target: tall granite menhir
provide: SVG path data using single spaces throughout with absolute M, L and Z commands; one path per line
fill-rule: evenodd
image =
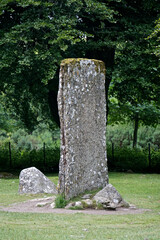
M 103 187 L 107 184 L 108 178 L 106 151 L 106 110 L 105 87 L 105 67 L 102 61 L 91 59 L 66 59 L 62 61 L 60 71 L 60 80 L 58 96 L 58 104 L 61 128 L 61 154 L 59 168 L 59 192 L 65 194 L 66 199 L 69 199 L 82 193 L 85 191 Z

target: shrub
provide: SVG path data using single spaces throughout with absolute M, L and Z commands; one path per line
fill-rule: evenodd
M 1 145 L 0 152 L 0 167 L 3 169 L 8 169 L 12 167 L 14 169 L 21 170 L 21 169 L 29 167 L 34 166 L 41 170 L 45 171 L 54 172 L 58 172 L 59 167 L 60 151 L 60 150 L 58 146 L 54 148 L 46 148 L 45 153 L 45 159 L 44 157 L 44 153 L 42 148 L 37 150 L 35 149 L 28 151 L 27 149 L 23 149 L 19 150 L 12 147 L 12 144 L 11 147 L 11 166 L 10 163 L 9 150 L 8 146 L 6 147 L 2 147 Z
M 151 171 L 158 173 L 160 173 L 160 150 L 157 152 L 153 151 L 151 154 Z
M 111 146 L 108 146 L 108 150 L 107 152 L 108 158 L 108 162 L 109 168 L 110 170 L 123 171 L 131 170 L 135 172 L 142 172 L 147 171 L 148 165 L 148 157 L 146 153 L 146 152 L 143 151 L 138 149 L 133 149 L 125 147 L 122 148 L 118 147 L 114 150 L 114 156 L 113 158 Z
M 107 143 L 109 143 L 114 142 L 115 146 L 122 147 L 132 147 L 133 143 L 133 133 L 134 129 L 132 124 L 117 124 L 113 126 L 111 125 L 107 125 L 107 133 L 106 137 L 107 139 Z M 137 147 L 140 148 L 147 149 L 148 147 L 148 143 L 150 143 L 152 148 L 153 148 L 157 150 L 160 146 L 160 133 L 159 135 L 160 129 L 160 125 L 157 125 L 157 127 L 147 126 L 140 126 L 138 132 L 138 138 Z
M 1 148 L 0 151 L 0 166 L 4 168 L 7 167 L 9 167 L 9 151 L 7 149 L 3 148 Z
M 58 208 L 64 208 L 67 204 L 67 199 L 66 201 L 63 195 L 58 195 L 55 200 L 55 207 Z

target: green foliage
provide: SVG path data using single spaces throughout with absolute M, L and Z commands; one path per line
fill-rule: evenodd
M 1 145 L 0 152 L 0 165 L 1 169 L 14 169 L 21 170 L 28 167 L 34 166 L 41 170 L 47 171 L 50 172 L 58 172 L 59 167 L 60 151 L 59 147 L 55 145 L 55 147 L 53 148 L 46 148 L 45 151 L 45 160 L 44 157 L 44 150 L 42 149 L 37 149 L 29 150 L 31 151 L 25 149 L 21 150 L 11 148 L 11 164 L 10 161 L 9 148 L 3 147 Z
M 12 132 L 7 132 L 4 130 L 0 130 L 0 163 L 2 169 L 7 169 L 11 167 L 14 169 L 22 169 L 26 167 L 34 166 L 42 170 L 54 172 L 58 172 L 60 155 L 60 146 L 59 133 L 59 129 L 56 129 L 53 131 L 50 130 L 49 126 L 44 123 L 39 124 L 39 125 L 32 134 L 28 134 L 23 128 L 18 129 L 18 125 L 15 120 L 15 126 L 11 128 Z M 10 160 L 9 145 L 9 141 L 11 146 L 11 162 Z M 45 142 L 45 147 L 44 145 Z
M 58 208 L 63 208 L 67 205 L 67 201 L 66 201 L 64 196 L 62 195 L 58 195 L 55 200 L 55 207 Z
M 73 1 L 69 0 L 52 2 L 47 0 L 31 1 L 10 0 L 8 1 L 3 1 L 0 6 L 0 21 L 1 25 L 0 36 L 0 76 L 1 74 L 0 91 L 6 96 L 6 104 L 9 108 L 14 109 L 15 113 L 19 116 L 26 128 L 31 132 L 34 130 L 34 126 L 38 124 L 42 120 L 47 122 L 53 120 L 51 113 L 56 116 L 56 97 L 58 85 L 58 77 L 59 65 L 62 59 L 69 57 L 80 55 L 82 58 L 84 55 L 84 44 L 86 45 L 87 38 L 94 39 L 94 32 L 90 26 L 96 19 L 95 30 L 101 32 L 100 26 L 103 25 L 103 21 L 107 21 L 112 22 L 114 18 L 115 12 L 107 3 L 93 0 L 87 1 Z M 54 92 L 54 99 L 49 95 Z M 80 42 L 80 47 L 76 47 Z
M 7 165 L 9 168 L 9 150 L 5 148 L 2 148 L 1 146 L 0 151 L 0 164 L 1 168 L 5 168 Z
M 4 130 L 0 130 L 0 145 L 8 146 L 8 142 L 11 142 L 12 147 L 15 149 L 21 150 L 23 149 L 28 150 L 39 149 L 43 147 L 43 143 L 45 142 L 46 146 L 50 148 L 52 148 L 60 145 L 59 134 L 60 136 L 59 129 L 55 129 L 53 132 L 49 127 L 49 126 L 44 123 L 39 124 L 36 129 L 31 133 L 33 134 L 28 134 L 28 133 L 25 129 L 21 128 L 18 128 L 17 123 L 18 122 L 14 122 L 16 123 L 14 127 L 12 127 L 12 131 L 10 132 L 8 132 Z
M 0 10 L 0 21 L 1 25 L 0 36 L 0 73 L 1 77 L 0 90 L 6 96 L 6 106 L 15 111 L 15 115 L 18 115 L 27 129 L 32 132 L 37 124 L 42 121 L 50 122 L 54 119 L 58 123 L 56 100 L 56 96 L 58 87 L 58 74 L 60 61 L 67 57 L 84 57 L 100 59 L 105 62 L 107 71 L 106 78 L 106 86 L 107 96 L 110 83 L 113 76 L 112 87 L 124 97 L 125 97 L 130 104 L 132 98 L 136 98 L 138 104 L 142 105 L 139 99 L 145 100 L 147 95 L 153 98 L 156 92 L 155 87 L 158 82 L 158 76 L 157 58 L 151 55 L 150 46 L 150 40 L 144 40 L 149 34 L 153 28 L 153 24 L 158 14 L 159 6 L 159 2 L 143 1 L 139 2 L 135 1 L 126 1 L 114 0 L 110 1 L 88 0 L 43 1 L 42 0 L 34 1 L 7 0 L 1 1 Z M 117 82 L 121 84 L 118 85 L 114 84 Z
M 151 168 L 152 168 L 154 172 L 156 172 L 160 173 L 160 150 L 156 152 L 154 151 L 151 152 Z
M 127 14 L 124 15 L 118 20 L 124 25 L 124 30 L 116 46 L 115 57 L 115 62 L 114 69 L 112 73 L 112 79 L 109 91 L 109 120 L 111 123 L 120 122 L 135 121 L 134 135 L 133 142 L 133 146 L 136 146 L 137 140 L 138 127 L 140 123 L 147 125 L 155 125 L 159 123 L 160 115 L 160 103 L 159 99 L 160 91 L 160 85 L 159 72 L 160 68 L 159 63 L 159 59 L 153 54 L 152 39 L 146 39 L 153 29 L 156 13 L 155 14 L 156 8 L 159 9 L 159 3 L 156 7 L 155 1 L 153 4 L 146 4 L 142 0 L 140 4 L 136 2 L 127 1 L 127 8 L 131 15 Z M 121 11 L 125 8 L 123 4 Z
M 160 110 L 158 106 L 158 105 L 155 104 L 155 102 L 147 103 L 143 102 L 142 104 L 136 104 L 136 106 L 133 105 L 128 102 L 120 102 L 117 98 L 111 97 L 109 100 L 109 109 L 110 109 L 109 113 L 108 124 L 113 124 L 124 123 L 122 124 L 129 122 L 134 121 L 135 115 L 136 114 L 138 114 L 139 125 L 140 124 L 151 126 L 155 126 L 159 123 L 160 115 Z
M 124 171 L 131 170 L 134 172 L 146 172 L 148 169 L 149 164 L 148 163 L 148 157 L 147 153 L 137 149 L 133 149 L 122 147 L 124 148 L 116 148 L 114 152 L 114 158 L 113 158 L 111 146 L 107 146 L 107 153 L 109 164 L 110 166 L 108 167 L 117 171 Z M 160 159 L 158 160 L 159 162 L 160 160 Z
M 97 204 L 97 209 L 100 210 L 104 210 L 104 208 L 102 204 L 100 203 Z
M 11 132 L 17 129 L 22 126 L 22 125 L 14 115 L 14 113 L 10 110 L 5 108 L 5 99 L 4 95 L 0 95 L 0 129 L 7 132 Z
M 109 122 L 112 123 L 132 121 L 137 121 L 137 125 L 141 123 L 147 125 L 155 125 L 159 123 L 160 115 L 160 106 L 159 102 L 160 86 L 159 75 L 158 58 L 152 55 L 150 50 L 146 43 L 141 43 L 143 48 L 138 50 L 134 44 L 138 44 L 132 40 L 131 46 L 127 46 L 127 45 L 123 48 L 117 51 L 115 70 L 113 73 L 113 80 L 112 85 L 110 89 L 109 118 Z M 138 125 L 136 130 L 138 132 Z M 140 45 L 137 46 L 140 48 Z M 155 71 L 154 69 L 158 69 Z
M 107 140 L 107 144 L 111 144 L 113 142 L 116 148 L 117 147 L 132 147 L 133 135 L 133 124 L 129 123 L 127 124 L 121 124 L 111 125 L 107 125 L 107 136 L 106 134 Z M 143 125 L 139 127 L 139 132 L 137 144 L 137 148 L 143 149 L 147 149 L 149 143 L 151 144 L 151 148 L 155 149 L 153 150 L 158 150 L 160 147 L 160 133 L 159 135 L 160 129 L 160 125 L 156 126 L 158 127 L 144 126 Z
M 153 42 L 153 51 L 156 56 L 160 57 L 160 18 L 155 22 L 156 24 L 154 30 L 148 38 L 148 39 L 152 39 L 156 41 Z M 155 69 L 156 71 L 158 70 L 156 69 Z
M 133 126 L 129 124 L 128 125 L 124 124 L 120 125 L 121 124 L 113 126 L 107 126 L 107 151 L 109 170 L 124 171 L 131 170 L 135 172 L 146 172 L 144 171 L 160 172 L 160 156 L 159 154 L 160 140 L 159 136 L 160 128 L 159 124 L 156 128 L 147 126 L 148 127 L 142 126 L 139 129 L 139 133 L 137 147 L 138 148 L 132 149 L 132 142 L 133 138 L 132 129 Z M 151 147 L 151 165 L 149 170 L 149 168 L 149 142 Z
M 53 120 L 59 123 L 57 113 L 57 97 L 59 65 L 62 59 L 68 57 L 84 57 L 100 59 L 104 61 L 106 65 L 106 96 L 110 98 L 110 111 L 109 122 L 114 123 L 135 120 L 136 116 L 139 123 L 143 123 L 149 125 L 156 125 L 159 121 L 160 112 L 159 108 L 160 104 L 159 99 L 160 92 L 159 69 L 159 62 L 157 56 L 153 55 L 152 39 L 146 39 L 152 32 L 155 19 L 157 19 L 160 6 L 159 1 L 132 1 L 128 0 L 124 1 L 116 0 L 107 1 L 93 0 L 66 0 L 62 1 L 32 0 L 28 1 L 14 0 L 2 0 L 0 6 L 0 21 L 1 25 L 0 34 L 0 90 L 1 98 L 3 103 L 0 107 L 0 122 L 2 131 L 0 134 L 0 142 L 7 145 L 9 140 L 14 148 L 21 150 L 25 149 L 30 151 L 36 148 L 40 149 L 45 141 L 47 146 L 52 147 L 52 142 L 54 139 L 54 133 L 43 131 L 42 121 L 51 129 L 55 129 L 55 124 L 52 124 Z M 20 130 L 12 135 L 15 122 L 15 118 L 22 121 L 19 123 L 28 129 L 30 135 L 27 135 L 25 131 Z M 158 146 L 159 137 L 157 132 L 150 140 Z M 131 145 L 131 140 L 130 133 L 128 140 L 120 140 L 124 144 Z M 154 35 L 159 37 L 159 20 Z M 142 139 L 138 147 L 146 144 L 141 134 Z M 26 162 L 30 161 L 27 154 L 23 152 L 22 157 L 26 156 Z M 41 125 L 41 129 L 35 130 L 36 125 Z M 10 108 L 10 114 L 6 111 Z

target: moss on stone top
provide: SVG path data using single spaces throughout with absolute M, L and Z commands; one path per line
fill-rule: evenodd
M 69 58 L 67 59 L 62 60 L 61 65 L 61 66 L 66 67 L 68 65 L 73 65 L 71 66 L 78 65 L 79 65 L 80 61 L 86 60 L 94 62 L 94 63 L 96 67 L 95 69 L 97 73 L 100 65 L 101 72 L 105 74 L 106 70 L 105 69 L 105 65 L 103 61 L 94 59 L 80 58 Z M 90 64 L 89 62 L 88 64 Z

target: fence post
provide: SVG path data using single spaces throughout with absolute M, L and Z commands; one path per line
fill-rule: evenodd
M 11 147 L 11 143 L 9 141 L 9 161 L 10 169 L 12 166 L 12 160 Z
M 149 170 L 151 170 L 151 151 L 150 142 L 148 145 L 148 154 L 149 166 Z
M 43 150 L 44 162 L 44 168 L 46 165 L 46 152 L 45 141 L 43 144 Z
M 112 161 L 114 164 L 114 143 L 112 141 Z

